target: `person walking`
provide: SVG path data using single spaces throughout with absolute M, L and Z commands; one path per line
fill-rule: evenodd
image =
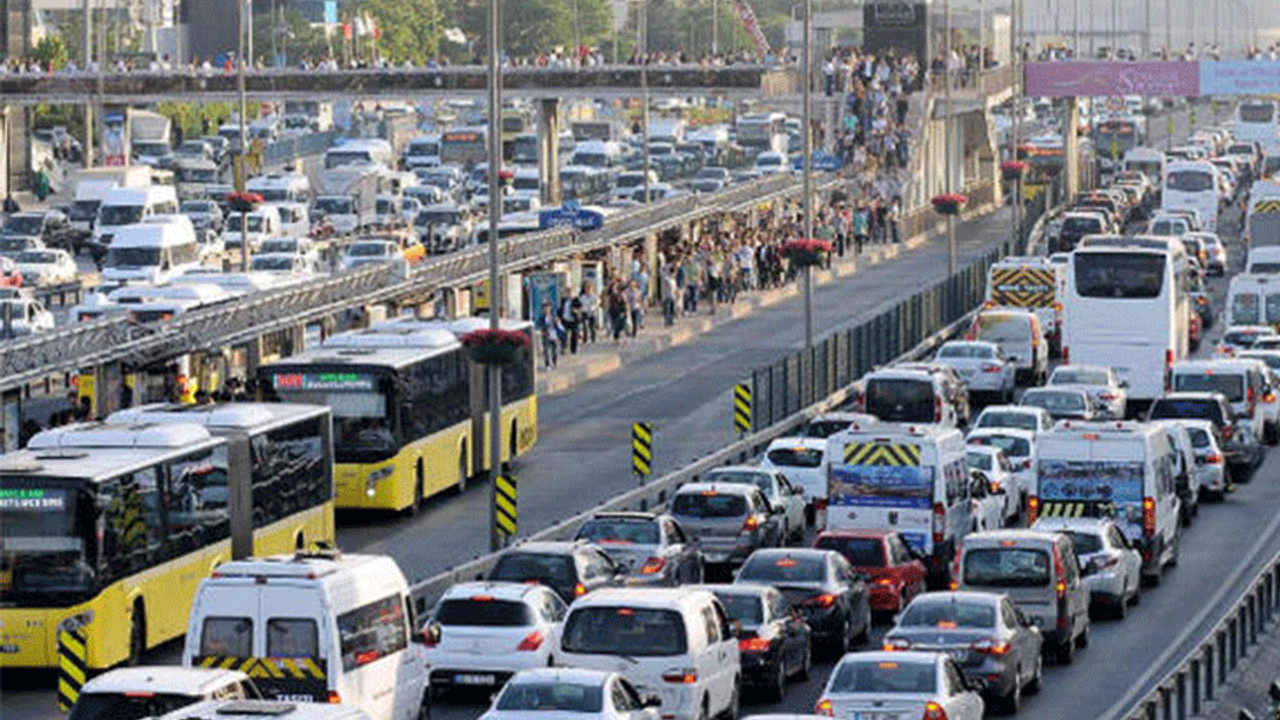
M 558 358 L 558 352 L 563 332 L 563 327 L 558 316 L 554 311 L 549 300 L 544 300 L 542 304 L 542 311 L 535 324 L 540 333 L 543 348 L 544 360 L 544 368 L 549 369 L 556 366 Z
M 564 341 L 561 348 L 562 352 L 566 350 L 571 354 L 576 354 L 579 342 L 580 324 L 579 320 L 581 304 L 580 298 L 569 293 L 561 300 L 560 315 L 560 320 L 564 328 Z
M 597 329 L 599 321 L 600 301 L 593 282 L 585 280 L 582 284 L 582 291 L 579 296 L 581 307 L 581 328 L 582 341 L 584 345 L 588 342 L 593 343 L 597 342 Z
M 676 309 L 677 298 L 679 290 L 674 263 L 664 265 L 661 271 L 660 282 L 661 299 L 664 322 L 664 326 L 669 327 L 673 325 Z
M 628 333 L 630 337 L 635 338 L 640 328 L 643 324 L 644 298 L 641 292 L 639 282 L 635 280 L 631 280 L 622 292 L 626 305 L 629 324 Z
M 606 310 L 614 343 L 618 345 L 626 328 L 627 316 L 627 306 L 619 281 L 615 280 L 610 286 L 606 299 Z
M 865 205 L 860 202 L 852 218 L 853 230 L 852 230 L 855 240 L 855 251 L 857 255 L 861 255 L 864 247 L 868 240 L 869 224 L 869 214 Z

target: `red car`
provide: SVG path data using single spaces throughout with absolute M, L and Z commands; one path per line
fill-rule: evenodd
M 873 611 L 896 612 L 906 607 L 910 600 L 925 589 L 926 567 L 899 532 L 887 530 L 822 531 L 815 539 L 814 547 L 835 550 L 841 553 L 853 567 L 855 571 L 869 575 L 870 606 Z

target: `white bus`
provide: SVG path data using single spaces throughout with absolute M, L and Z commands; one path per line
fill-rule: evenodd
M 1140 237 L 1127 242 L 1119 238 L 1110 243 L 1079 248 L 1069 255 L 1064 311 L 1062 356 L 1064 362 L 1111 367 L 1128 387 L 1131 408 L 1157 398 L 1163 390 L 1165 369 L 1188 355 L 1189 315 L 1190 309 L 1186 286 L 1188 263 L 1182 243 L 1175 238 Z
M 761 152 L 771 151 L 786 154 L 788 150 L 788 137 L 786 127 L 786 114 L 779 112 L 747 114 L 738 118 L 735 124 L 738 144 L 750 151 L 753 156 Z
M 1232 131 L 1233 136 L 1239 141 L 1257 141 L 1264 151 L 1275 148 L 1280 140 L 1280 115 L 1274 101 L 1262 99 L 1243 99 L 1236 105 L 1235 122 Z
M 1160 150 L 1148 147 L 1136 147 L 1127 151 L 1124 155 L 1122 166 L 1123 171 L 1135 171 L 1143 173 L 1154 184 L 1158 184 L 1164 176 L 1164 168 L 1166 160 L 1165 153 Z
M 1166 163 L 1163 177 L 1161 207 L 1166 210 L 1177 209 L 1191 209 L 1197 211 L 1202 223 L 1201 229 L 1208 232 L 1216 232 L 1220 202 L 1218 183 L 1218 169 L 1205 159 L 1200 161 L 1178 161 Z
M 273 203 L 282 203 L 286 202 L 308 204 L 311 200 L 311 184 L 305 174 L 291 174 L 273 173 L 248 180 L 246 184 L 246 191 L 261 195 L 264 202 Z

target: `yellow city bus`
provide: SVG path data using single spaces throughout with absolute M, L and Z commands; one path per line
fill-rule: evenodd
M 327 408 L 308 406 L 254 410 L 252 405 L 209 415 L 203 422 L 105 422 L 67 426 L 36 434 L 25 449 L 0 456 L 0 648 L 0 668 L 57 668 L 57 636 L 60 627 L 81 627 L 85 635 L 88 667 L 95 670 L 138 659 L 147 649 L 184 634 L 197 584 L 216 566 L 233 558 L 233 536 L 246 554 L 263 555 L 289 552 L 301 544 L 334 542 L 333 465 L 331 425 Z
M 463 488 L 469 478 L 488 469 L 487 413 L 473 415 L 472 408 L 488 408 L 481 368 L 470 361 L 457 338 L 464 327 L 442 322 L 412 321 L 397 328 L 394 323 L 331 337 L 322 347 L 258 368 L 260 386 L 271 400 L 326 404 L 334 416 L 337 508 L 416 512 L 423 500 L 450 488 Z M 532 349 L 525 346 L 514 364 L 503 368 L 502 457 L 507 462 L 529 450 L 537 440 L 537 402 Z M 529 322 L 517 324 L 531 335 Z

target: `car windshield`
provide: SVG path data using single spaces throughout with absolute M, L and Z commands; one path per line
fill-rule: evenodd
M 324 214 L 351 214 L 353 211 L 353 202 L 348 198 L 319 198 L 313 203 L 313 208 L 317 213 Z
M 288 238 L 279 238 L 275 239 L 269 239 L 263 242 L 259 250 L 261 254 L 284 253 L 297 253 L 299 250 L 296 239 Z
M 136 223 L 141 220 L 143 213 L 143 207 L 131 205 L 102 205 L 99 209 L 99 216 L 98 220 L 100 226 L 116 226 Z
M 774 465 L 782 467 L 817 468 L 821 466 L 824 453 L 822 449 L 802 447 L 771 448 L 766 454 L 767 459 Z
M 1049 585 L 1050 579 L 1050 563 L 1048 554 L 1042 550 L 1011 547 L 973 548 L 964 555 L 963 582 L 966 586 L 984 587 L 1036 587 Z
M 862 568 L 885 567 L 886 561 L 882 541 L 877 538 L 843 537 L 839 536 L 820 536 L 815 543 L 815 547 L 840 552 L 852 566 Z
M 390 254 L 388 246 L 382 243 L 355 243 L 350 246 L 347 251 L 347 255 L 351 257 L 382 257 Z
M 479 594 L 470 598 L 443 600 L 435 611 L 434 620 L 443 626 L 456 626 L 509 627 L 526 626 L 535 623 L 531 609 L 524 602 L 496 600 L 491 597 Z
M 185 214 L 203 214 L 210 213 L 213 205 L 208 201 L 185 201 L 180 206 L 180 211 Z
M 936 692 L 936 670 L 934 662 L 900 661 L 846 660 L 836 669 L 827 692 L 838 693 L 911 694 L 932 694 Z
M 724 518 L 739 517 L 747 514 L 747 501 L 743 496 L 735 494 L 724 494 L 711 491 L 706 491 L 699 493 L 678 493 L 672 503 L 671 514 L 696 518 Z
M 601 518 L 588 521 L 579 530 L 575 539 L 583 539 L 598 543 L 611 544 L 658 544 L 660 539 L 658 523 L 648 520 Z
M 1004 411 L 983 411 L 979 417 L 976 427 L 980 428 L 989 427 L 1002 427 L 1014 429 L 1037 430 L 1038 425 L 1036 416 L 1030 412 Z
M 1098 535 L 1093 533 L 1078 531 L 1069 531 L 1064 534 L 1071 538 L 1077 556 L 1087 555 L 1093 553 L 1099 552 L 1103 549 L 1102 538 Z
M 461 221 L 461 216 L 459 212 L 455 211 L 441 211 L 425 210 L 419 212 L 415 219 L 415 224 L 419 226 L 438 225 L 443 226 L 458 225 Z
M 943 346 L 939 351 L 937 357 L 942 358 L 964 358 L 991 359 L 994 355 L 993 349 L 989 346 L 972 344 L 949 344 Z
M 572 583 L 575 579 L 575 572 L 571 558 L 567 556 L 536 553 L 514 552 L 501 557 L 490 574 L 489 579 L 522 582 L 537 580 L 554 585 Z
M 16 261 L 20 264 L 53 264 L 57 262 L 57 256 L 55 253 L 46 251 L 23 251 L 16 256 Z
M 850 427 L 850 421 L 844 420 L 825 420 L 819 419 L 811 421 L 806 427 L 805 433 L 806 437 L 827 438 L 834 434 Z
M 251 262 L 251 269 L 255 270 L 274 271 L 290 271 L 294 269 L 294 260 L 293 256 L 281 255 L 270 256 L 266 255 L 260 255 L 254 257 Z
M 1217 424 L 1223 422 L 1217 403 L 1211 400 L 1189 399 L 1170 399 L 1158 400 L 1154 402 L 1150 411 L 1149 419 L 1175 419 L 1184 418 L 1209 420 Z
M 1191 441 L 1193 448 L 1200 449 L 1205 449 L 1211 447 L 1211 440 L 1208 431 L 1203 428 L 1195 427 L 1187 427 L 1187 431 Z
M 160 248 L 132 247 L 121 247 L 119 248 L 109 248 L 107 259 L 105 263 L 105 267 L 141 267 L 158 265 L 160 260 Z
M 1085 409 L 1085 401 L 1080 394 L 1066 392 L 1027 392 L 1022 396 L 1021 404 L 1043 408 L 1053 415 L 1076 413 L 1082 413 Z
M 1166 176 L 1166 189 L 1170 190 L 1188 192 L 1197 192 L 1206 191 L 1214 188 L 1214 181 L 1212 173 L 1204 170 L 1181 170 L 1169 172 Z
M 945 598 L 917 600 L 911 603 L 899 621 L 900 626 L 917 626 L 951 628 L 995 628 L 996 609 L 993 604 L 962 600 L 952 597 Z
M 1006 342 L 1030 342 L 1029 325 L 1028 319 L 986 315 L 980 318 L 978 338 L 984 340 L 997 343 Z
M 44 221 L 43 217 L 35 216 L 16 216 L 9 218 L 4 225 L 2 231 L 4 234 L 25 236 L 38 235 L 42 232 Z
M 743 626 L 750 627 L 759 626 L 763 621 L 763 603 L 761 597 L 755 594 L 747 594 L 722 591 L 715 591 L 715 595 L 720 601 L 730 620 L 739 621 Z
M 1241 375 L 1226 373 L 1187 373 L 1179 372 L 1174 375 L 1173 382 L 1173 389 L 1177 391 L 1202 391 L 1217 392 L 1223 394 L 1229 402 L 1240 402 L 1244 396 L 1243 390 L 1244 380 Z
M 737 579 L 743 582 L 783 583 L 816 583 L 826 581 L 826 557 L 794 557 L 790 555 L 755 555 L 751 556 L 740 570 Z
M 971 437 L 967 440 L 968 444 L 973 444 L 999 448 L 1009 457 L 1025 457 L 1031 455 L 1031 443 L 1029 439 L 1020 437 L 998 434 L 980 435 Z
M 686 628 L 680 612 L 661 609 L 636 608 L 623 606 L 593 606 L 580 608 L 569 615 L 563 630 L 562 648 L 565 652 L 608 655 L 645 656 L 663 656 L 684 655 L 687 650 Z
M 993 461 L 993 457 L 987 453 L 979 452 L 968 452 L 966 455 L 966 462 L 969 467 L 987 471 L 992 470 Z
M 603 708 L 603 690 L 601 686 L 562 682 L 524 682 L 517 684 L 509 684 L 504 690 L 497 703 L 497 711 L 529 711 L 591 713 L 600 713 Z
M 247 222 L 248 228 L 250 233 L 262 232 L 264 220 L 263 216 L 257 215 L 247 215 Z M 237 213 L 233 213 L 227 219 L 227 231 L 237 232 L 241 231 L 244 215 Z
M 1101 371 L 1063 367 L 1055 370 L 1050 378 L 1049 384 L 1059 384 L 1109 385 L 1107 374 Z
M 712 470 L 703 477 L 703 481 L 708 482 L 745 484 L 757 487 L 767 495 L 772 495 L 774 487 L 772 476 L 766 473 L 736 470 Z

